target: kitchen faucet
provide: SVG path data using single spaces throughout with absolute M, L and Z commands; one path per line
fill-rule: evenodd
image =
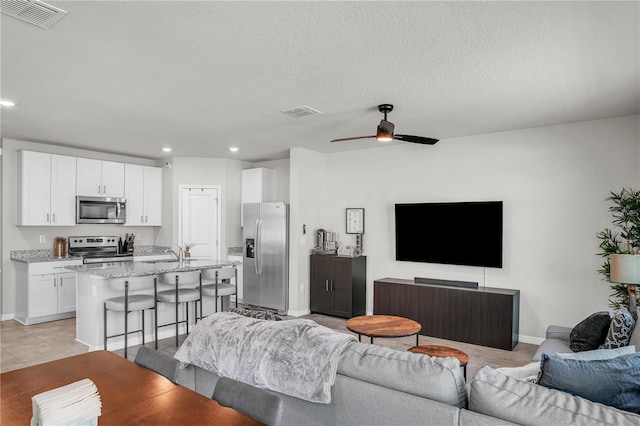
M 178 250 L 178 253 L 171 249 L 165 249 L 164 253 L 171 253 L 176 256 L 177 261 L 181 264 L 184 262 L 184 252 L 182 248 L 183 247 L 177 246 Z

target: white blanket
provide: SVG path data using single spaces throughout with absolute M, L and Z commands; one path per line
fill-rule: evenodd
M 265 388 L 312 402 L 327 403 L 331 402 L 331 388 L 334 383 L 340 354 L 348 343 L 356 340 L 354 336 L 334 331 L 309 320 L 264 321 L 228 312 L 222 312 L 211 315 L 200 322 L 178 350 L 174 357 L 184 363 L 189 363 L 222 376 L 229 377 L 261 388 Z

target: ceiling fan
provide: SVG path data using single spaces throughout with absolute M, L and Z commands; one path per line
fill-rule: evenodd
M 380 104 L 377 109 L 384 114 L 384 118 L 378 126 L 376 135 L 368 136 L 362 136 L 334 139 L 329 142 L 335 142 L 361 139 L 374 138 L 378 141 L 382 142 L 386 142 L 394 140 L 398 140 L 407 142 L 432 145 L 439 141 L 438 139 L 409 135 L 404 135 L 394 134 L 394 124 L 388 121 L 387 120 L 387 114 L 393 110 L 393 104 Z

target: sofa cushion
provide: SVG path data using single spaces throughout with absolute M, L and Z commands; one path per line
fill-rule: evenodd
M 572 330 L 570 334 L 570 349 L 575 352 L 591 350 L 597 349 L 604 342 L 610 327 L 611 319 L 609 312 L 604 311 L 594 313 L 576 325 Z
M 625 346 L 629 344 L 630 337 L 635 325 L 635 320 L 629 311 L 624 307 L 615 312 L 613 317 L 605 340 L 602 346 L 602 348 L 610 349 Z
M 560 358 L 567 359 L 592 360 L 596 360 L 609 359 L 615 358 L 621 355 L 624 355 L 637 352 L 636 351 L 635 345 L 625 346 L 625 347 L 610 349 L 598 349 L 589 351 L 585 351 L 576 353 L 556 353 L 555 355 Z
M 570 348 L 568 340 L 554 339 L 545 339 L 539 347 L 533 357 L 533 361 L 540 361 L 541 357 L 543 353 L 573 353 Z
M 541 361 L 541 368 L 538 383 L 546 387 L 562 391 L 624 410 L 640 414 L 640 354 L 634 353 L 620 356 L 615 358 L 602 360 L 586 360 L 564 359 L 554 355 L 544 354 Z
M 441 358 L 392 349 L 380 346 L 362 343 L 351 343 L 344 349 L 338 364 L 338 373 L 355 379 L 441 402 L 457 407 L 464 407 L 466 403 L 466 395 L 465 382 L 459 362 L 456 358 Z
M 506 376 L 487 366 L 482 368 L 471 382 L 470 389 L 469 409 L 476 412 L 506 420 L 515 423 L 533 425 L 569 425 L 594 426 L 598 425 L 637 426 L 640 422 L 640 416 L 586 400 L 586 399 L 563 392 L 522 381 Z
M 540 369 L 540 362 L 534 362 L 523 366 L 515 367 L 502 367 L 495 370 L 507 376 L 515 378 L 515 379 L 535 383 L 537 380 Z

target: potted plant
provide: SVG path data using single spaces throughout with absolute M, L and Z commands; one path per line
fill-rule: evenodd
M 606 199 L 614 204 L 608 210 L 613 215 L 613 229 L 608 228 L 598 233 L 597 237 L 601 240 L 600 247 L 601 251 L 599 255 L 605 258 L 602 268 L 597 272 L 606 280 L 610 280 L 610 264 L 609 255 L 614 254 L 637 254 L 640 250 L 640 191 L 624 188 L 620 193 L 610 192 L 612 194 Z M 609 307 L 616 309 L 622 306 L 628 306 L 629 298 L 626 286 L 620 283 L 613 283 L 611 287 L 612 291 L 609 301 Z
M 183 242 L 183 246 L 181 247 L 183 251 L 185 260 L 190 260 L 190 255 L 191 257 L 190 250 L 195 244 L 188 244 Z

